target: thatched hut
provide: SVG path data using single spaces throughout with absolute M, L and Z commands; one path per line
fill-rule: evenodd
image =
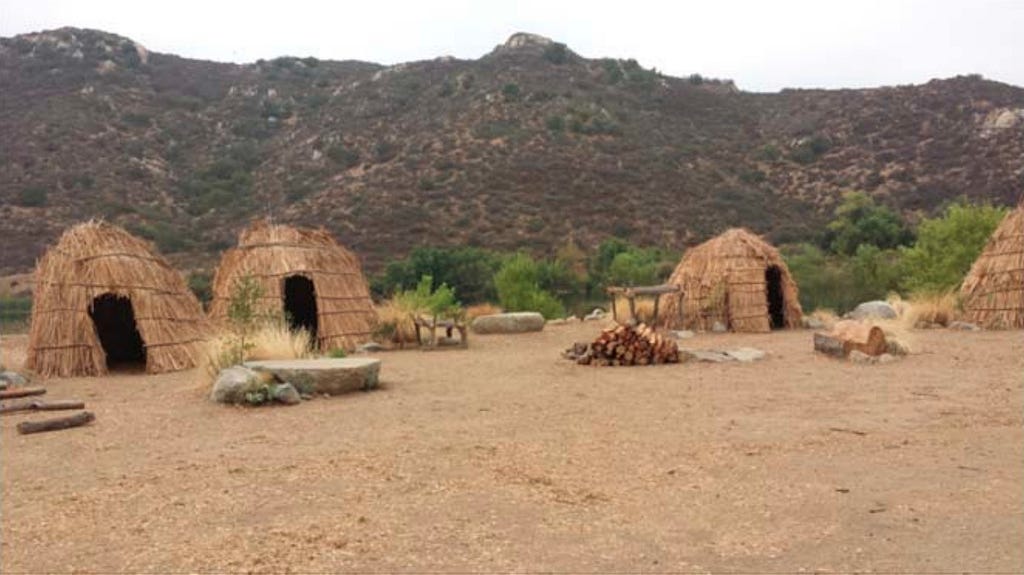
M 91 221 L 68 229 L 37 263 L 26 367 L 46 376 L 89 376 L 106 374 L 111 367 L 125 365 L 144 366 L 148 374 L 193 368 L 200 358 L 202 342 L 207 332 L 207 322 L 198 301 L 188 288 L 184 279 L 149 243 L 112 224 Z
M 307 329 L 320 349 L 351 348 L 370 339 L 376 317 L 367 283 L 357 256 L 337 243 L 327 231 L 302 229 L 258 221 L 241 233 L 237 247 L 225 253 L 216 272 L 212 288 L 213 296 L 210 313 L 213 320 L 222 321 L 227 317 L 228 306 L 237 281 L 244 276 L 252 276 L 262 288 L 261 302 L 263 311 L 283 314 L 294 328 Z
M 992 235 L 983 251 L 972 267 L 962 284 L 960 293 L 966 320 L 987 328 L 1024 328 L 1024 200 L 1014 211 L 1007 215 Z
M 798 299 L 798 289 L 778 250 L 753 233 L 743 229 L 731 229 L 687 252 L 667 282 L 679 286 L 683 290 L 681 311 L 678 296 L 663 296 L 660 304 L 664 312 L 662 323 L 668 327 L 701 330 L 711 330 L 716 321 L 732 331 L 751 332 L 767 332 L 772 329 L 801 327 L 802 312 Z

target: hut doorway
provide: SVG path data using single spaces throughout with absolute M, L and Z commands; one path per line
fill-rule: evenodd
M 782 286 L 782 276 L 780 268 L 776 266 L 769 266 L 765 272 L 766 293 L 767 303 L 771 329 L 781 329 L 785 327 L 784 303 L 784 298 Z
M 93 299 L 89 313 L 99 340 L 105 354 L 108 369 L 145 366 L 146 360 L 145 346 L 138 329 L 132 304 L 130 298 L 109 293 L 105 293 Z
M 315 286 L 312 280 L 306 277 L 298 275 L 286 277 L 284 285 L 284 310 L 292 330 L 304 329 L 308 331 L 313 341 L 316 341 L 318 326 L 318 312 L 316 298 Z

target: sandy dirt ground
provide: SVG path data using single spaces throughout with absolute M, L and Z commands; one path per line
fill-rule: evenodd
M 810 331 L 754 335 L 702 335 L 685 342 L 687 347 L 755 346 L 771 354 L 754 364 L 697 364 L 626 368 L 586 368 L 558 358 L 562 348 L 597 335 L 596 325 L 555 326 L 531 335 L 475 337 L 468 351 L 383 353 L 383 389 L 284 407 L 249 409 L 210 404 L 196 389 L 194 372 L 154 376 L 133 375 L 48 381 L 49 398 L 83 398 L 98 417 L 91 427 L 20 437 L 14 425 L 37 414 L 2 417 L 2 572 L 298 572 L 325 571 L 452 572 L 539 571 L 606 572 L 778 572 L 819 571 L 936 572 L 1021 572 L 1024 568 L 1024 332 L 914 332 L 917 353 L 895 364 L 870 366 L 844 364 L 812 354 Z M 3 339 L 8 366 L 23 357 L 24 336 Z

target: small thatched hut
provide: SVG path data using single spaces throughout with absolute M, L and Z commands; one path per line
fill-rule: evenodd
M 1024 328 L 1024 200 L 1014 211 L 1008 214 L 990 238 L 986 246 L 966 277 L 961 287 L 960 295 L 967 320 L 987 328 Z
M 320 349 L 351 348 L 370 339 L 376 317 L 367 283 L 357 256 L 337 243 L 327 231 L 302 229 L 258 221 L 241 233 L 237 247 L 225 253 L 216 272 L 212 288 L 213 296 L 210 313 L 213 320 L 222 321 L 227 317 L 228 306 L 237 281 L 244 276 L 252 276 L 262 288 L 262 306 L 264 311 L 283 313 L 293 328 L 307 329 Z
M 105 374 L 111 366 L 122 364 L 143 366 L 149 374 L 195 367 L 200 357 L 200 346 L 207 332 L 207 323 L 199 302 L 188 288 L 183 277 L 158 254 L 150 243 L 135 237 L 119 227 L 103 222 L 87 222 L 67 230 L 58 241 L 37 263 L 26 367 L 46 376 L 88 376 Z
M 742 229 L 730 229 L 724 233 L 686 252 L 667 283 L 682 287 L 682 310 L 679 310 L 679 298 L 671 294 L 662 297 L 660 304 L 664 312 L 662 323 L 668 327 L 701 330 L 710 330 L 717 321 L 732 331 L 751 332 L 767 332 L 772 329 L 801 327 L 802 312 L 798 299 L 798 288 L 777 249 L 749 231 Z

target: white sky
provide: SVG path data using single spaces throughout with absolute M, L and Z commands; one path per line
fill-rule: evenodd
M 587 57 L 636 58 L 641 64 L 678 77 L 697 72 L 709 77 L 730 78 L 745 90 L 772 91 L 785 87 L 861 87 L 924 82 L 932 78 L 972 73 L 1024 87 L 1024 0 L 709 0 L 694 2 L 521 0 L 513 3 L 460 0 L 426 0 L 403 2 L 384 0 L 333 1 L 291 0 L 284 2 L 197 0 L 0 0 L 0 36 L 67 26 L 95 28 L 132 38 L 151 50 L 202 59 L 242 62 L 287 55 L 337 59 L 356 59 L 388 64 L 450 55 L 477 59 L 518 30 L 549 36 Z

